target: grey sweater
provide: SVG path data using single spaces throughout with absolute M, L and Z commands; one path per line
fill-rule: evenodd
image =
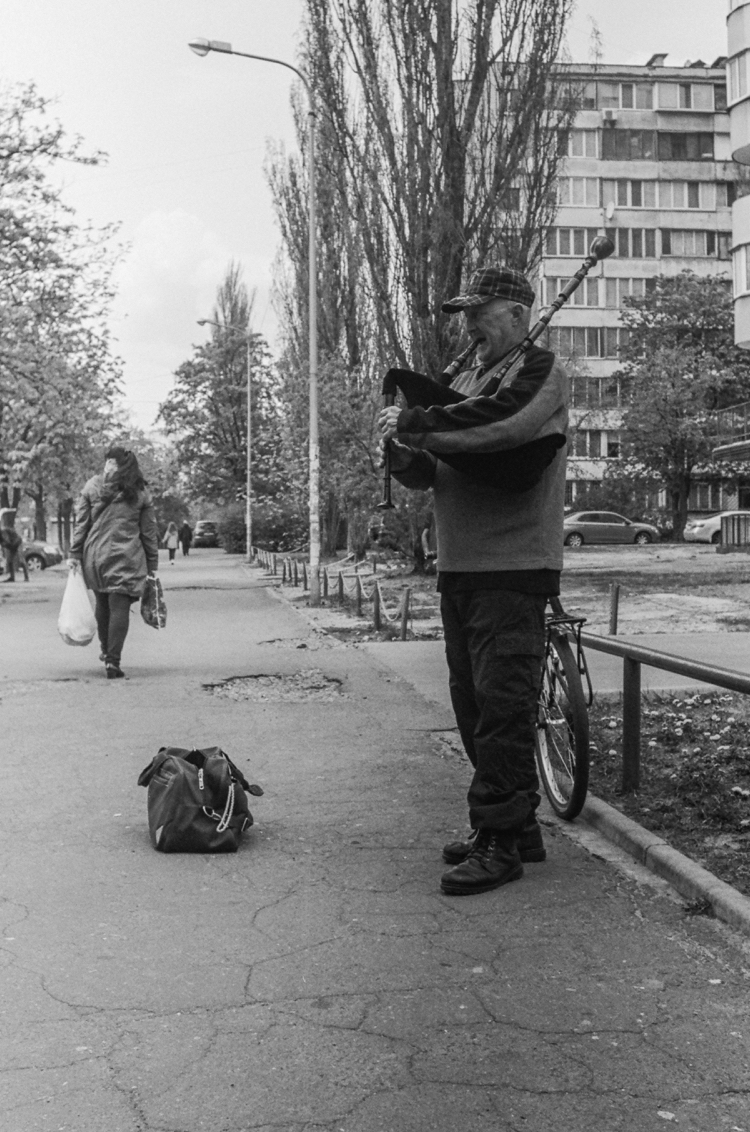
M 412 449 L 409 467 L 393 474 L 404 486 L 417 489 L 433 488 L 438 553 L 437 568 L 440 572 L 488 572 L 562 569 L 563 523 L 566 459 L 564 446 L 560 447 L 535 484 L 524 492 L 477 483 L 438 458 L 440 453 L 476 452 L 509 452 L 529 442 L 554 435 L 564 436 L 567 429 L 568 380 L 566 372 L 551 353 L 534 348 L 508 372 L 498 387 L 493 369 L 483 374 L 481 368 L 462 372 L 452 386 L 470 399 L 451 406 L 404 409 L 399 416 L 396 440 Z

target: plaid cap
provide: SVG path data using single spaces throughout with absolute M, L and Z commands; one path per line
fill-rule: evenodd
M 524 275 L 505 266 L 499 267 L 492 266 L 477 270 L 469 279 L 465 292 L 443 303 L 441 310 L 447 313 L 455 313 L 468 307 L 481 305 L 494 298 L 501 298 L 532 307 L 535 296 L 530 284 Z

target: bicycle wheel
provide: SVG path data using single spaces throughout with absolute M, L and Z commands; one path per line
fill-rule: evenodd
M 586 798 L 589 773 L 589 736 L 588 715 L 579 671 L 569 643 L 564 636 L 553 631 L 550 636 L 544 667 L 538 706 L 536 733 L 536 754 L 539 774 L 549 801 L 556 813 L 565 820 L 572 820 L 580 813 Z

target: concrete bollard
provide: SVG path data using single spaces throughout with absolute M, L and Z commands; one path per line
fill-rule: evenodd
M 610 587 L 610 603 L 609 626 L 609 635 L 617 635 L 618 631 L 619 598 L 620 594 L 620 585 L 617 583 L 612 583 Z

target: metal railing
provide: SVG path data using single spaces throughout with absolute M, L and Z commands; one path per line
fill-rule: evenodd
M 583 632 L 580 639 L 584 647 L 623 658 L 623 751 L 622 790 L 627 793 L 637 790 L 640 783 L 641 723 L 641 669 L 642 665 L 698 679 L 705 683 L 750 696 L 750 676 L 730 670 L 667 654 L 653 649 L 590 633 Z

